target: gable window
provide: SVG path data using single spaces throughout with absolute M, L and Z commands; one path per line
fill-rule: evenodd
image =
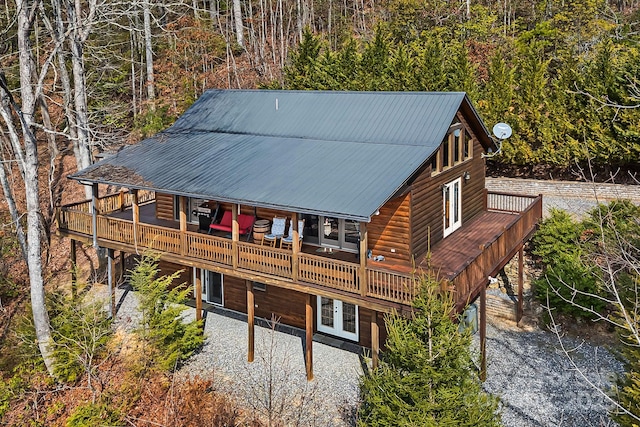
M 440 147 L 431 159 L 431 167 L 432 175 L 438 174 L 444 170 L 462 163 L 472 158 L 473 139 L 470 133 L 465 129 L 461 123 L 456 123 L 451 126 L 450 131 L 445 137 Z

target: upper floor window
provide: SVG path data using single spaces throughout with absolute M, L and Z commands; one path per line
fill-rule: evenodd
M 431 166 L 432 174 L 436 174 L 472 158 L 473 154 L 473 140 L 470 133 L 465 129 L 461 123 L 456 123 L 451 126 L 440 147 L 431 160 Z

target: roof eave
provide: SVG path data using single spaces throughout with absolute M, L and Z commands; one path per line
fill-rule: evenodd
M 277 204 L 265 203 L 233 198 L 202 194 L 189 193 L 166 189 L 157 188 L 152 186 L 134 185 L 127 183 L 84 177 L 76 175 L 69 175 L 68 178 L 75 180 L 83 185 L 96 184 L 100 184 L 139 190 L 153 191 L 166 194 L 219 201 L 220 202 L 237 204 L 268 209 L 287 211 L 306 214 L 328 216 L 341 219 L 346 219 L 361 222 L 371 222 L 371 215 L 367 216 L 336 212 L 321 211 L 312 209 L 306 209 L 301 207 L 287 206 Z

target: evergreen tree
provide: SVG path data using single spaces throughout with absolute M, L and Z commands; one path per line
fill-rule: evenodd
M 203 342 L 202 321 L 195 321 L 187 322 L 182 318 L 181 314 L 187 307 L 182 304 L 191 290 L 183 286 L 171 287 L 179 272 L 169 276 L 159 276 L 158 259 L 145 254 L 131 272 L 130 282 L 134 290 L 138 291 L 139 307 L 142 317 L 138 333 L 147 347 L 145 349 L 146 355 L 145 360 L 161 370 L 168 371 L 175 369 L 178 365 L 189 357 Z
M 484 392 L 471 356 L 470 347 L 471 337 L 468 332 L 461 332 L 454 320 L 455 308 L 451 294 L 441 294 L 439 285 L 434 279 L 424 277 L 421 281 L 420 292 L 413 302 L 414 313 L 408 318 L 395 313 L 387 317 L 386 322 L 388 332 L 387 347 L 378 368 L 362 378 L 360 388 L 362 403 L 359 415 L 359 426 L 496 426 L 501 425 L 497 399 Z

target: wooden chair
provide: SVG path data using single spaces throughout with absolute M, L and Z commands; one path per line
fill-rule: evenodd
M 286 245 L 286 249 L 292 249 L 293 235 L 293 224 L 290 224 L 289 231 L 287 236 L 281 239 L 280 247 L 284 249 Z M 298 221 L 298 233 L 300 245 L 301 245 L 303 238 L 304 223 L 304 219 Z
M 270 246 L 275 247 L 278 239 L 281 239 L 284 235 L 286 224 L 287 218 L 283 217 L 274 217 L 272 222 L 271 229 L 270 233 L 263 235 L 262 239 L 261 244 L 266 244 Z

